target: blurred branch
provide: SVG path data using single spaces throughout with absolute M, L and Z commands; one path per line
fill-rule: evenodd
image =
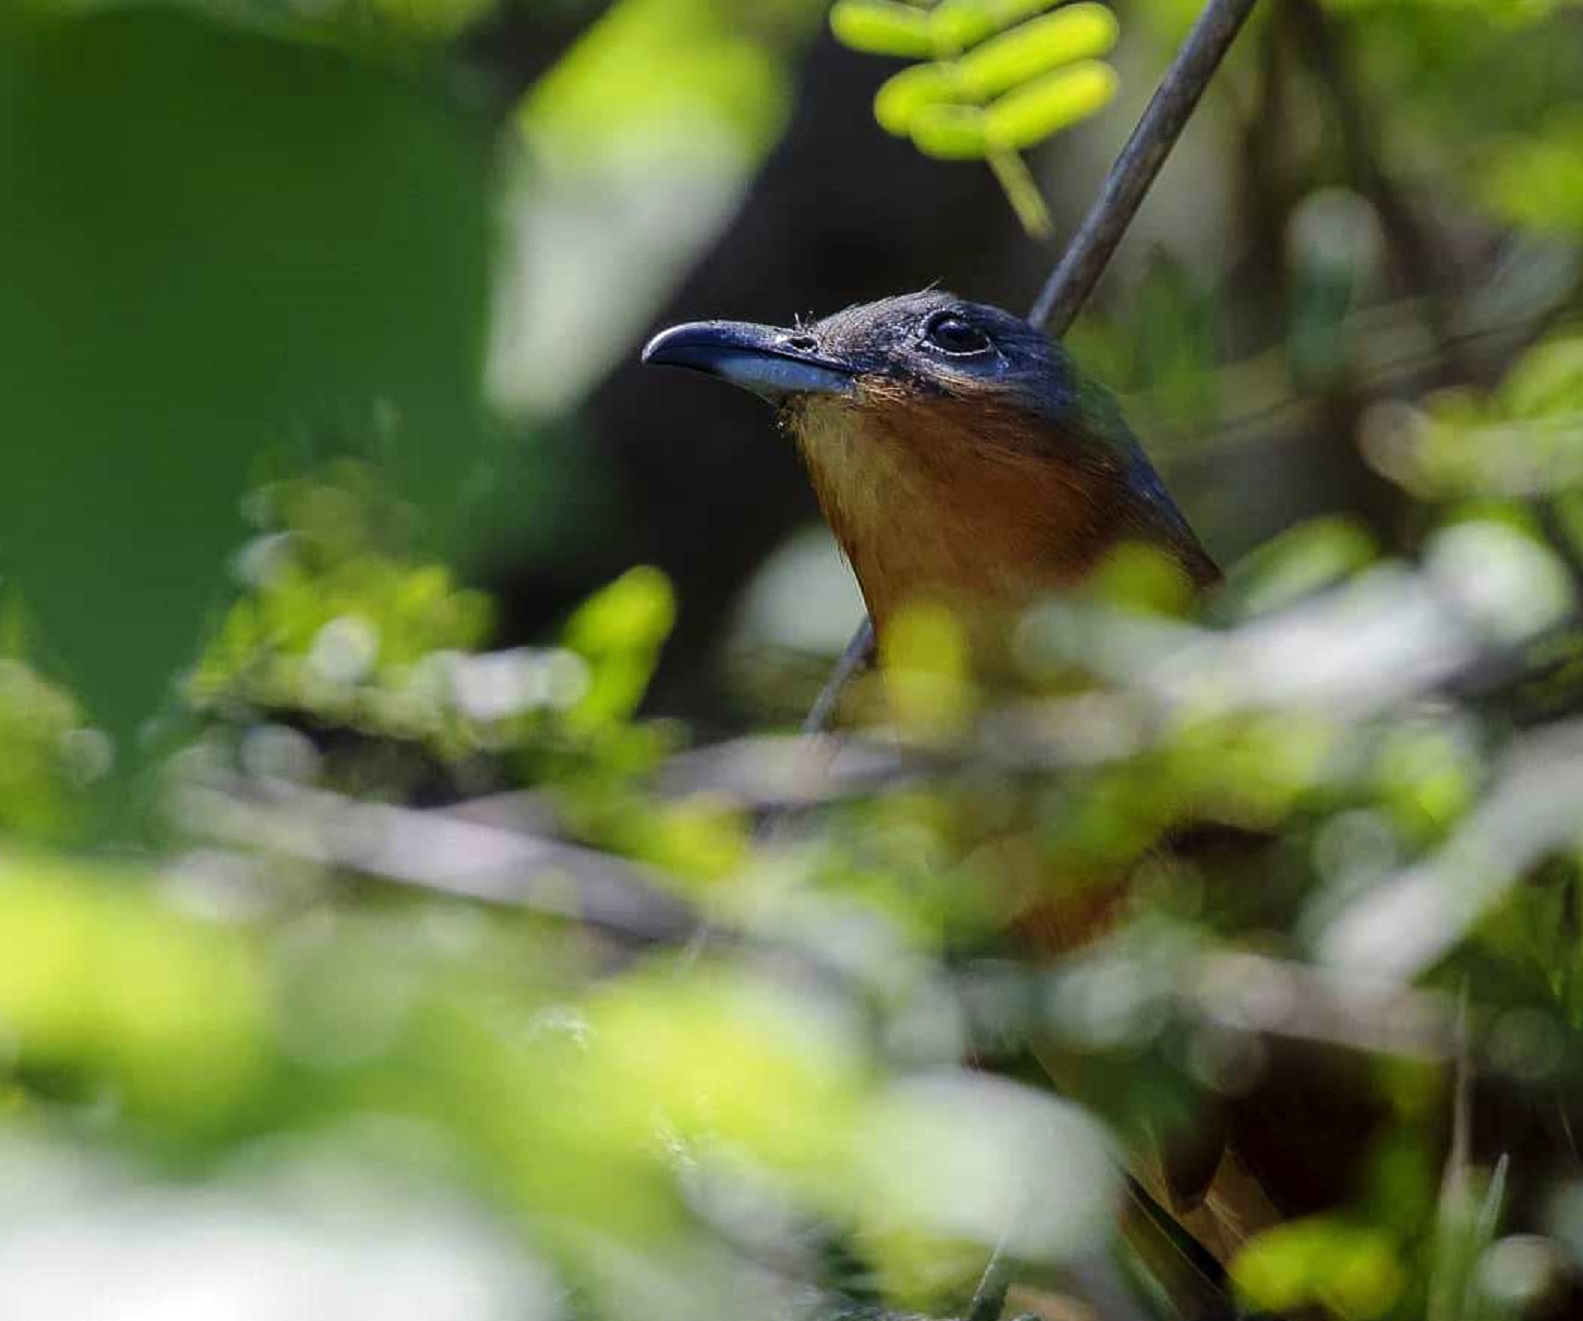
M 701 794 L 726 799 L 752 812 L 795 812 L 905 783 L 927 774 L 930 765 L 923 757 L 858 736 L 832 750 L 824 773 L 812 780 L 806 773 L 809 759 L 818 744 L 808 736 L 759 735 L 740 738 L 676 754 L 657 769 L 648 787 L 661 798 L 674 799 Z M 551 800 L 536 790 L 524 790 L 490 795 L 436 811 L 446 816 L 506 830 L 555 834 L 560 815 Z
M 1028 319 L 1058 338 L 1065 334 L 1096 285 L 1158 173 L 1257 0 L 1208 0 L 1185 42 L 1116 161 L 1099 196 L 1037 298 Z
M 1011 1265 L 1004 1252 L 1004 1244 L 1000 1244 L 995 1250 L 986 1266 L 963 1321 L 999 1321 L 1006 1304 L 1007 1294 L 1011 1279 Z
M 1488 273 L 1462 302 L 1448 309 L 1447 333 L 1461 362 L 1499 367 L 1540 332 L 1550 317 L 1568 301 L 1578 281 L 1578 264 L 1566 245 L 1530 242 L 1508 255 L 1500 268 Z M 1278 346 L 1217 370 L 1215 395 L 1239 402 L 1238 412 L 1223 417 L 1211 433 L 1178 444 L 1177 464 L 1209 462 L 1255 442 L 1272 445 L 1285 443 L 1321 422 L 1323 402 L 1319 397 L 1289 393 L 1290 372 L 1285 348 Z M 1425 329 L 1426 316 L 1419 301 L 1410 299 L 1349 314 L 1344 329 L 1357 354 L 1356 390 L 1365 398 L 1399 397 L 1430 386 L 1443 359 L 1442 347 Z
M 177 791 L 173 807 L 181 822 L 196 835 L 224 843 L 454 896 L 518 906 L 651 943 L 678 943 L 688 938 L 700 920 L 690 906 L 666 891 L 676 887 L 651 870 L 597 851 L 445 815 L 355 800 L 283 781 L 239 780 L 185 784 Z
M 808 713 L 802 727 L 804 734 L 817 734 L 827 728 L 835 716 L 840 698 L 848 683 L 869 664 L 874 655 L 875 637 L 871 620 L 866 615 L 850 641 Z

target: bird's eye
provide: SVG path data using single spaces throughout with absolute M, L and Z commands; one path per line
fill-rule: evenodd
M 956 313 L 944 312 L 936 315 L 925 325 L 924 340 L 932 347 L 952 356 L 974 356 L 987 352 L 993 347 L 989 336 L 973 323 Z

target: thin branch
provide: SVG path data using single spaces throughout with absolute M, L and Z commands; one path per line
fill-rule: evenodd
M 1007 1293 L 1011 1280 L 1011 1264 L 1005 1252 L 1004 1240 L 996 1248 L 987 1264 L 967 1311 L 965 1321 L 999 1321 L 1005 1308 Z
M 1057 336 L 1064 334 L 1093 290 L 1207 86 L 1257 0 L 1209 0 L 1116 161 L 1099 196 L 1035 301 L 1029 320 Z M 816 700 L 804 725 L 805 733 L 822 733 L 833 717 L 847 681 L 871 662 L 874 652 L 872 621 L 865 620 Z
M 1059 337 L 1066 332 L 1095 287 L 1159 171 L 1257 0 L 1209 0 L 1108 176 L 1104 188 L 1036 300 L 1029 319 Z
M 871 662 L 875 649 L 875 637 L 871 619 L 866 615 L 840 658 L 826 683 L 818 695 L 805 720 L 802 728 L 804 733 L 811 735 L 823 732 L 833 720 L 846 685 Z
M 287 857 L 421 890 L 518 907 L 570 920 L 641 943 L 674 945 L 688 939 L 701 919 L 696 910 L 674 894 L 674 882 L 652 869 L 587 848 L 436 813 L 358 800 L 285 782 L 238 780 L 188 783 L 177 788 L 172 805 L 177 821 L 198 837 L 230 846 Z

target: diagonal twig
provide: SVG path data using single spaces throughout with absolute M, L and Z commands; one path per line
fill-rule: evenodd
M 1029 319 L 1059 337 L 1066 332 L 1098 282 L 1159 171 L 1257 0 L 1209 0 L 1114 164 L 1100 194 L 1036 300 Z
M 1098 282 L 1159 171 L 1257 0 L 1209 0 L 1109 173 L 1100 194 L 1034 303 L 1029 320 L 1058 337 L 1066 332 Z M 874 639 L 871 621 L 865 619 L 815 702 L 803 727 L 806 733 L 821 733 L 831 722 L 846 684 L 873 659 Z

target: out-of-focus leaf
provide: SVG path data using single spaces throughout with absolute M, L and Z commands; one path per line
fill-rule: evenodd
M 977 0 L 940 0 L 929 13 L 930 34 L 937 52 L 943 55 L 963 51 L 997 32 L 1001 32 L 1054 6 L 1059 0 Z
M 678 981 L 660 968 L 658 974 L 629 977 L 590 1003 L 590 1028 L 596 1035 L 595 1069 L 612 1121 L 631 1126 L 632 1139 L 639 1143 L 662 1127 L 683 1141 L 730 1145 L 773 1167 L 817 1183 L 851 1161 L 857 1111 L 867 1080 L 852 1023 L 771 983 L 716 970 Z
M 486 431 L 480 389 L 491 244 L 490 148 L 483 118 L 450 104 L 433 87 L 325 50 L 220 30 L 184 14 L 150 9 L 101 13 L 30 27 L 0 13 L 0 312 L 0 355 L 9 365 L 0 419 L 11 441 L 0 500 L 4 569 L 34 613 L 41 641 L 93 717 L 119 739 L 118 765 L 137 761 L 136 730 L 154 713 L 198 638 L 204 612 L 223 592 L 223 560 L 243 532 L 237 511 L 262 450 L 333 434 L 377 440 L 391 485 L 424 512 L 430 544 L 456 549 L 462 533 L 454 497 Z
M 1513 366 L 1502 383 L 1486 394 L 1459 388 L 1431 395 L 1419 408 L 1382 408 L 1362 435 L 1366 454 L 1379 470 L 1424 498 L 1465 498 L 1561 496 L 1583 483 L 1583 338 L 1563 331 L 1529 349 Z
M 1019 1258 L 1058 1262 L 1080 1258 L 1105 1236 L 1107 1220 L 1121 1191 L 1110 1142 L 1104 1130 L 1079 1108 L 1050 1095 L 985 1075 L 947 1073 L 902 1080 L 876 1099 L 861 1134 L 861 1165 L 865 1189 L 862 1229 L 877 1254 L 888 1292 L 920 1305 L 937 1304 L 943 1291 L 960 1286 L 981 1268 L 985 1253 L 998 1245 Z
M 1583 233 L 1583 109 L 1574 106 L 1552 116 L 1529 133 L 1502 138 L 1490 147 L 1479 178 L 1479 192 L 1486 206 L 1503 218 L 1544 231 L 1568 235 Z
M 479 592 L 459 587 L 447 566 L 414 559 L 407 532 L 408 509 L 379 489 L 378 479 L 359 465 L 343 463 L 324 471 L 271 484 L 252 501 L 263 527 L 241 558 L 244 592 L 222 617 L 184 685 L 184 697 L 201 713 L 224 716 L 246 709 L 352 725 L 372 735 L 427 744 L 443 755 L 461 756 L 475 749 L 467 716 L 482 722 L 517 712 L 475 692 L 486 675 L 468 667 L 466 654 L 482 648 L 492 628 L 493 604 Z M 545 656 L 538 694 L 516 692 L 518 706 L 555 705 L 560 698 L 551 660 Z M 527 679 L 525 664 L 514 675 L 494 674 L 520 690 Z
M 1287 342 L 1294 369 L 1300 379 L 1319 385 L 1335 379 L 1349 367 L 1349 313 L 1381 286 L 1386 251 L 1382 225 L 1371 200 L 1346 188 L 1324 188 L 1309 195 L 1294 211 L 1287 229 L 1287 251 L 1291 286 L 1292 326 Z
M 1361 1321 L 1386 1315 L 1408 1283 L 1400 1260 L 1402 1247 L 1382 1232 L 1334 1219 L 1316 1217 L 1287 1223 L 1253 1237 L 1232 1262 L 1232 1276 L 1241 1294 L 1257 1307 L 1283 1312 L 1315 1304 L 1335 1309 L 1341 1315 Z
M 79 705 L 69 693 L 43 678 L 9 648 L 0 649 L 0 828 L 26 838 L 57 841 L 82 834 L 88 822 L 84 819 L 92 805 L 81 790 L 108 772 L 114 751 L 103 734 L 85 725 Z
M 1515 645 L 1566 619 L 1578 606 L 1568 569 L 1543 539 L 1510 522 L 1484 517 L 1461 518 L 1436 531 L 1426 547 L 1426 568 L 1441 589 L 1454 599 L 1470 620 L 1503 643 Z
M 1353 519 L 1339 516 L 1308 521 L 1261 546 L 1233 568 L 1231 589 L 1240 614 L 1252 616 L 1291 606 L 1303 598 L 1331 586 L 1367 566 L 1378 556 L 1378 547 L 1366 528 Z
M 920 151 L 937 158 L 959 160 L 982 159 L 991 148 L 987 130 L 988 121 L 984 111 L 969 105 L 930 103 L 917 108 L 911 117 L 910 130 L 914 142 Z
M 21 1068 L 74 1076 L 89 1095 L 95 1086 L 110 1086 L 126 1109 L 141 1118 L 203 1126 L 222 1121 L 259 1081 L 267 1050 L 269 988 L 256 951 L 247 939 L 223 926 L 180 914 L 155 899 L 145 877 L 99 871 L 34 855 L 18 855 L 0 868 L 0 1014 Z
M 675 619 L 675 595 L 667 578 L 659 570 L 641 566 L 629 572 L 585 602 L 570 619 L 563 634 L 564 645 L 587 661 L 590 673 L 589 689 L 568 715 L 574 723 L 593 727 L 629 718 L 641 700 Z
M 766 0 L 747 9 L 717 0 L 618 0 L 525 96 L 514 118 L 524 146 L 510 193 L 512 251 L 496 313 L 487 377 L 490 399 L 503 409 L 538 420 L 568 415 L 650 323 L 654 309 L 739 206 L 755 172 L 790 119 L 794 58 L 824 16 L 818 0 Z
M 1029 148 L 1054 133 L 1098 112 L 1114 98 L 1119 83 L 1116 73 L 1107 65 L 1098 61 L 1085 61 L 1042 77 L 1013 90 L 989 107 L 984 116 L 987 135 L 996 146 L 1008 149 Z
M 894 0 L 838 0 L 830 12 L 830 25 L 838 40 L 855 50 L 878 55 L 925 58 L 933 53 L 929 11 Z
M 959 94 L 958 80 L 951 64 L 927 63 L 913 66 L 887 80 L 876 95 L 874 106 L 876 120 L 886 131 L 898 136 L 908 136 L 911 132 L 914 119 L 925 108 L 953 101 Z
M 1102 4 L 1089 0 L 1038 19 L 1056 0 L 945 0 L 931 6 L 911 6 L 892 0 L 839 0 L 831 19 L 837 36 L 856 50 L 937 60 L 892 77 L 875 98 L 875 117 L 887 132 L 910 135 L 921 153 L 946 160 L 988 160 L 1024 230 L 1033 238 L 1047 238 L 1053 228 L 1048 208 L 1020 153 L 1049 135 L 1097 111 L 1114 96 L 1114 72 L 1107 66 L 1083 60 L 1110 50 L 1118 33 L 1113 15 Z M 1057 87 L 1054 70 L 1069 76 Z M 985 104 L 998 95 L 1002 100 L 986 111 Z
M 902 611 L 884 637 L 882 656 L 886 689 L 897 718 L 912 734 L 926 738 L 948 736 L 961 730 L 974 705 L 967 638 L 962 622 L 944 607 L 917 603 Z
M 1064 65 L 1104 55 L 1114 46 L 1120 30 L 1114 15 L 1106 6 L 1085 0 L 991 38 L 961 58 L 955 65 L 966 86 L 977 96 L 988 100 Z

